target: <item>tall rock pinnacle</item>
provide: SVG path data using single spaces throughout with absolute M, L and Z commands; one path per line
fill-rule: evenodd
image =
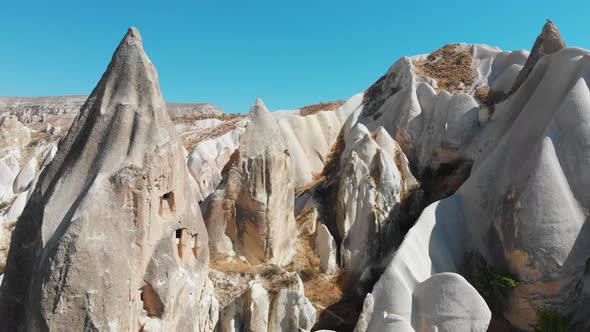
M 195 188 L 187 172 L 182 147 L 169 117 L 159 88 L 156 70 L 144 51 L 139 32 L 131 27 L 116 50 L 104 75 L 86 102 L 63 140 L 55 157 L 42 173 L 32 196 L 14 231 L 4 281 L 0 290 L 0 330 L 141 330 L 145 327 L 164 330 L 201 330 L 198 325 L 211 324 L 206 317 L 216 302 L 207 293 L 208 238 L 196 200 Z
M 269 262 L 283 265 L 289 262 L 293 255 L 297 232 L 293 213 L 294 199 L 294 190 L 289 152 L 276 123 L 269 111 L 261 100 L 257 99 L 250 111 L 250 122 L 240 142 L 240 157 L 233 174 L 240 174 L 241 182 L 236 202 L 235 234 L 230 232 L 230 236 L 234 242 L 238 244 L 239 250 L 252 262 Z M 232 184 L 238 183 L 232 180 Z
M 548 18 L 532 48 L 529 56 L 524 66 L 515 80 L 512 91 L 516 91 L 526 79 L 532 71 L 536 64 L 543 56 L 555 53 L 560 50 L 566 47 L 565 43 L 556 25 L 550 20 Z
M 211 236 L 211 251 L 218 256 L 228 256 L 234 251 L 246 257 L 250 263 L 257 264 L 268 262 L 283 265 L 288 264 L 295 253 L 294 247 L 297 231 L 293 212 L 294 202 L 294 189 L 290 155 L 276 122 L 261 100 L 257 99 L 250 111 L 250 122 L 240 140 L 239 156 L 217 190 L 205 203 L 206 207 L 204 213 L 208 229 Z

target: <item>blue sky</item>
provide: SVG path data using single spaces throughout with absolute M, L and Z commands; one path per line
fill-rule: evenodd
M 553 1 L 457 1 L 299 1 L 120 1 L 104 0 L 92 2 L 92 6 L 82 5 L 88 1 L 5 1 L 0 6 L 0 95 L 27 96 L 75 94 L 88 94 L 99 80 L 109 61 L 112 53 L 129 26 L 135 26 L 141 31 L 145 49 L 158 70 L 161 88 L 166 100 L 180 102 L 211 102 L 232 113 L 247 111 L 257 96 L 262 98 L 271 110 L 293 108 L 323 101 L 345 99 L 365 89 L 386 71 L 400 56 L 428 53 L 449 42 L 476 42 L 498 46 L 503 49 L 530 49 L 546 18 L 554 19 L 568 45 L 590 49 L 590 1 L 568 1 L 567 5 Z

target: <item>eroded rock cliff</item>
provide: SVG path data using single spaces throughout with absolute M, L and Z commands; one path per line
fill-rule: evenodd
M 208 238 L 196 199 L 195 184 L 188 175 L 181 143 L 174 130 L 161 95 L 154 66 L 144 52 L 139 32 L 132 27 L 118 46 L 104 75 L 82 108 L 60 146 L 55 156 L 40 176 L 38 183 L 14 231 L 6 269 L 0 292 L 0 318 L 3 330 L 202 330 L 211 329 L 215 323 L 216 302 L 207 290 Z

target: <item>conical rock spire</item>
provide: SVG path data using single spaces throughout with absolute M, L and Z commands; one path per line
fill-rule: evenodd
M 271 151 L 274 153 L 284 153 L 287 147 L 283 140 L 280 130 L 275 120 L 261 99 L 257 98 L 250 110 L 249 116 L 250 122 L 245 132 L 240 139 L 240 152 L 242 156 L 254 157 L 259 154 L 265 151 Z
M 532 48 L 528 58 L 524 66 L 515 80 L 512 90 L 514 92 L 521 86 L 532 71 L 536 64 L 543 56 L 555 53 L 566 47 L 565 43 L 556 25 L 550 20 L 548 18 Z
M 274 118 L 261 100 L 257 99 L 250 111 L 250 122 L 241 138 L 238 157 L 214 194 L 206 201 L 204 214 L 208 230 L 212 234 L 211 249 L 215 256 L 232 256 L 234 252 L 246 257 L 251 264 L 258 264 L 266 262 L 281 265 L 287 265 L 293 257 L 297 231 L 293 212 L 294 202 L 294 188 L 290 154 Z
M 40 176 L 37 186 L 14 230 L 4 279 L 0 292 L 0 320 L 8 330 L 141 330 L 144 326 L 165 330 L 202 331 L 201 325 L 212 325 L 208 313 L 216 311 L 214 299 L 207 290 L 208 239 L 196 198 L 195 186 L 187 172 L 182 145 L 169 118 L 159 89 L 156 71 L 143 49 L 139 32 L 131 27 L 118 46 L 107 69 L 61 143 L 55 157 Z

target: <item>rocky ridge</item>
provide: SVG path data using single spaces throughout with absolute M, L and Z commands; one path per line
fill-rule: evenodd
M 4 97 L 0 96 L 0 117 L 11 114 L 17 117 L 19 121 L 36 129 L 44 129 L 49 123 L 53 126 L 58 126 L 64 129 L 68 128 L 89 96 L 79 95 L 74 95 L 70 96 L 55 96 L 33 97 Z M 214 105 L 207 103 L 180 103 L 166 102 L 168 112 L 172 118 L 181 117 L 188 117 L 198 115 L 219 115 L 223 114 L 223 110 Z

